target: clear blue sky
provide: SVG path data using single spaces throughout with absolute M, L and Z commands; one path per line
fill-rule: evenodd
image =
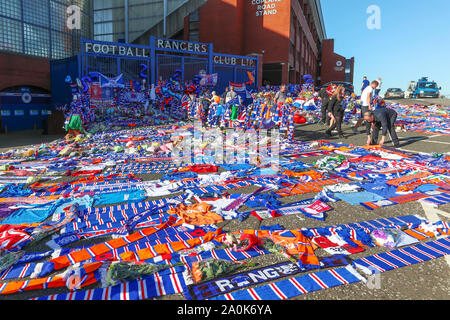
M 406 90 L 410 81 L 416 80 L 422 76 L 428 76 L 430 80 L 435 80 L 442 89 L 441 93 L 450 96 L 450 0 L 321 0 L 323 14 L 327 37 L 335 39 L 335 52 L 348 58 L 355 57 L 354 85 L 358 95 L 361 86 L 362 78 L 365 74 L 369 80 L 375 80 L 380 76 L 383 80 L 382 93 L 389 87 L 398 87 Z M 377 5 L 381 10 L 381 30 L 370 30 L 365 23 L 371 15 L 365 12 L 370 5 Z

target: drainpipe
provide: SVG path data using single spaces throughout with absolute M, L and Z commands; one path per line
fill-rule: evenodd
M 163 38 L 166 38 L 167 36 L 167 27 L 166 23 L 167 15 L 167 0 L 163 0 Z
M 125 42 L 128 43 L 129 43 L 128 20 L 128 0 L 124 0 L 124 12 L 125 18 L 124 16 L 125 24 Z

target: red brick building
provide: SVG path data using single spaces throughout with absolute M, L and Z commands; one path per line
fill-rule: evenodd
M 23 86 L 32 86 L 41 88 L 50 91 L 50 63 L 48 59 L 30 56 L 26 55 L 9 53 L 5 52 L 0 52 L 0 92 L 10 87 Z
M 184 23 L 184 39 L 213 44 L 216 52 L 240 55 L 258 55 L 261 63 L 258 84 L 300 83 L 303 75 L 310 74 L 321 84 L 320 78 L 330 79 L 337 75 L 341 79 L 342 75 L 334 71 L 328 67 L 329 61 L 334 60 L 334 52 L 329 52 L 329 45 L 326 51 L 322 51 L 322 44 L 326 38 L 326 34 L 322 14 L 320 0 L 209 0 L 194 13 L 187 16 Z M 327 68 L 321 70 L 320 61 L 325 59 Z
M 344 81 L 348 82 L 353 83 L 354 67 L 354 57 L 348 59 L 334 52 L 334 39 L 327 39 L 322 42 L 322 48 L 321 71 L 321 82 L 324 84 L 333 81 Z

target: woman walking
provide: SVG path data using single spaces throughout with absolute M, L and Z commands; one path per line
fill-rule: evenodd
M 335 119 L 331 126 L 326 132 L 327 136 L 332 136 L 332 130 L 337 129 L 339 137 L 345 139 L 341 127 L 344 116 L 344 110 L 342 104 L 342 102 L 345 90 L 344 86 L 339 86 L 334 93 L 329 102 L 328 106 L 329 116 Z

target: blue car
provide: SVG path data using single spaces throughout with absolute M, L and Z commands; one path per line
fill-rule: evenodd
M 432 81 L 428 81 L 428 78 L 424 77 L 422 77 L 415 85 L 412 95 L 413 98 L 424 98 L 428 97 L 435 98 L 439 98 L 440 94 L 440 90 L 443 88 L 437 86 L 436 82 Z

